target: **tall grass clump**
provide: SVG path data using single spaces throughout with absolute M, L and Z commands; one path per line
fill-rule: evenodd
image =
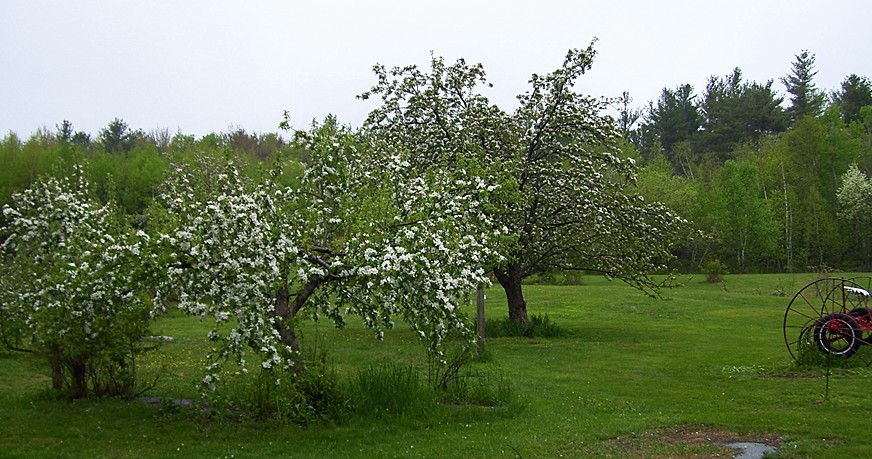
M 537 285 L 573 286 L 583 285 L 583 276 L 582 272 L 574 270 L 554 270 L 540 274 L 536 274 L 531 276 L 524 281 L 526 284 Z
M 228 381 L 217 391 L 209 397 L 210 410 L 215 416 L 240 421 L 275 422 L 283 424 L 295 424 L 305 426 L 312 424 L 342 424 L 350 411 L 349 400 L 335 373 L 327 364 L 325 357 L 305 362 L 302 369 L 296 372 L 274 369 L 265 369 L 253 375 L 247 374 L 228 376 Z M 276 372 L 286 373 L 276 376 Z
M 402 365 L 391 363 L 384 363 L 380 365 L 373 365 L 359 370 L 349 383 L 349 392 L 351 396 L 351 406 L 355 413 L 361 417 L 375 419 L 391 417 L 395 418 L 416 418 L 427 417 L 434 411 L 438 404 L 435 394 L 418 372 L 410 365 Z
M 444 387 L 440 391 L 440 399 L 443 403 L 464 406 L 491 407 L 508 407 L 513 406 L 518 402 L 515 394 L 507 380 L 501 376 L 496 376 L 486 372 L 479 372 L 466 369 L 454 378 Z
M 548 338 L 557 337 L 565 335 L 565 330 L 555 323 L 551 321 L 547 315 L 531 315 L 528 324 L 524 325 L 517 324 L 506 317 L 498 319 L 486 319 L 486 333 L 488 337 L 517 337 L 540 338 Z
M 458 405 L 487 406 L 491 407 L 508 405 L 514 398 L 510 387 L 504 379 L 491 376 L 488 372 L 474 370 L 469 364 L 474 361 L 482 361 L 476 349 L 470 346 L 461 346 L 450 360 L 442 362 L 431 361 L 428 370 L 428 377 L 431 386 L 437 391 L 439 400 L 443 403 Z
M 420 420 L 438 418 L 446 412 L 454 413 L 458 407 L 474 409 L 484 407 L 490 408 L 516 406 L 516 398 L 508 382 L 504 378 L 494 376 L 489 372 L 474 368 L 471 364 L 477 360 L 477 354 L 474 346 L 460 346 L 453 355 L 445 360 L 433 356 L 430 360 L 425 373 L 411 365 L 388 363 L 373 365 L 359 371 L 350 386 L 353 410 L 363 418 Z

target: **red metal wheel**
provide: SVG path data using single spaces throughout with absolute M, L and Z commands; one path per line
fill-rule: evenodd
M 861 332 L 859 326 L 854 318 L 848 314 L 839 312 L 826 315 L 815 322 L 813 334 L 813 338 L 816 345 L 821 352 L 828 353 L 836 357 L 843 358 L 849 357 L 855 353 L 859 349 Z

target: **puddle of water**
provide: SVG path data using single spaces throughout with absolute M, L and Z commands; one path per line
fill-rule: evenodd
M 726 444 L 726 446 L 741 453 L 740 455 L 734 457 L 734 459 L 762 459 L 765 453 L 772 453 L 776 452 L 776 448 L 762 443 L 746 442 L 738 442 L 736 443 L 732 443 Z

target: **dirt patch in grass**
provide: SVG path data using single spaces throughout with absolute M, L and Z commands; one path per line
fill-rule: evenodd
M 782 441 L 780 437 L 772 434 L 764 435 L 744 435 L 707 426 L 677 426 L 669 428 L 646 432 L 610 439 L 605 442 L 608 449 L 615 453 L 617 457 L 628 457 L 652 459 L 669 458 L 733 458 L 739 453 L 725 445 L 736 443 L 759 443 L 774 447 L 779 449 Z

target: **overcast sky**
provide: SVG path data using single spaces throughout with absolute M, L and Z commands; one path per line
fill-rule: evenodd
M 43 127 L 51 129 L 67 118 L 76 129 L 95 134 L 117 116 L 137 130 L 167 129 L 199 136 L 241 127 L 250 132 L 276 132 L 284 110 L 290 110 L 293 127 L 306 128 L 313 119 L 334 113 L 342 123 L 359 126 L 373 105 L 354 98 L 373 84 L 372 64 L 381 63 L 389 67 L 428 63 L 431 51 L 451 62 L 459 58 L 482 63 L 494 88 L 485 93 L 506 111 L 516 108 L 515 95 L 525 92 L 530 75 L 557 69 L 569 47 L 586 47 L 595 36 L 598 54 L 592 69 L 575 88 L 588 95 L 615 97 L 628 90 L 639 108 L 656 99 L 663 88 L 689 83 L 700 93 L 710 75 L 724 76 L 738 66 L 747 80 L 762 82 L 772 79 L 774 88 L 785 95 L 780 78 L 789 73 L 796 54 L 805 48 L 816 55 L 817 87 L 834 91 L 851 72 L 872 77 L 872 3 L 867 0 L 594 1 L 354 0 L 325 1 L 45 0 L 4 0 L 0 22 L 0 133 L 15 132 L 24 137 Z

